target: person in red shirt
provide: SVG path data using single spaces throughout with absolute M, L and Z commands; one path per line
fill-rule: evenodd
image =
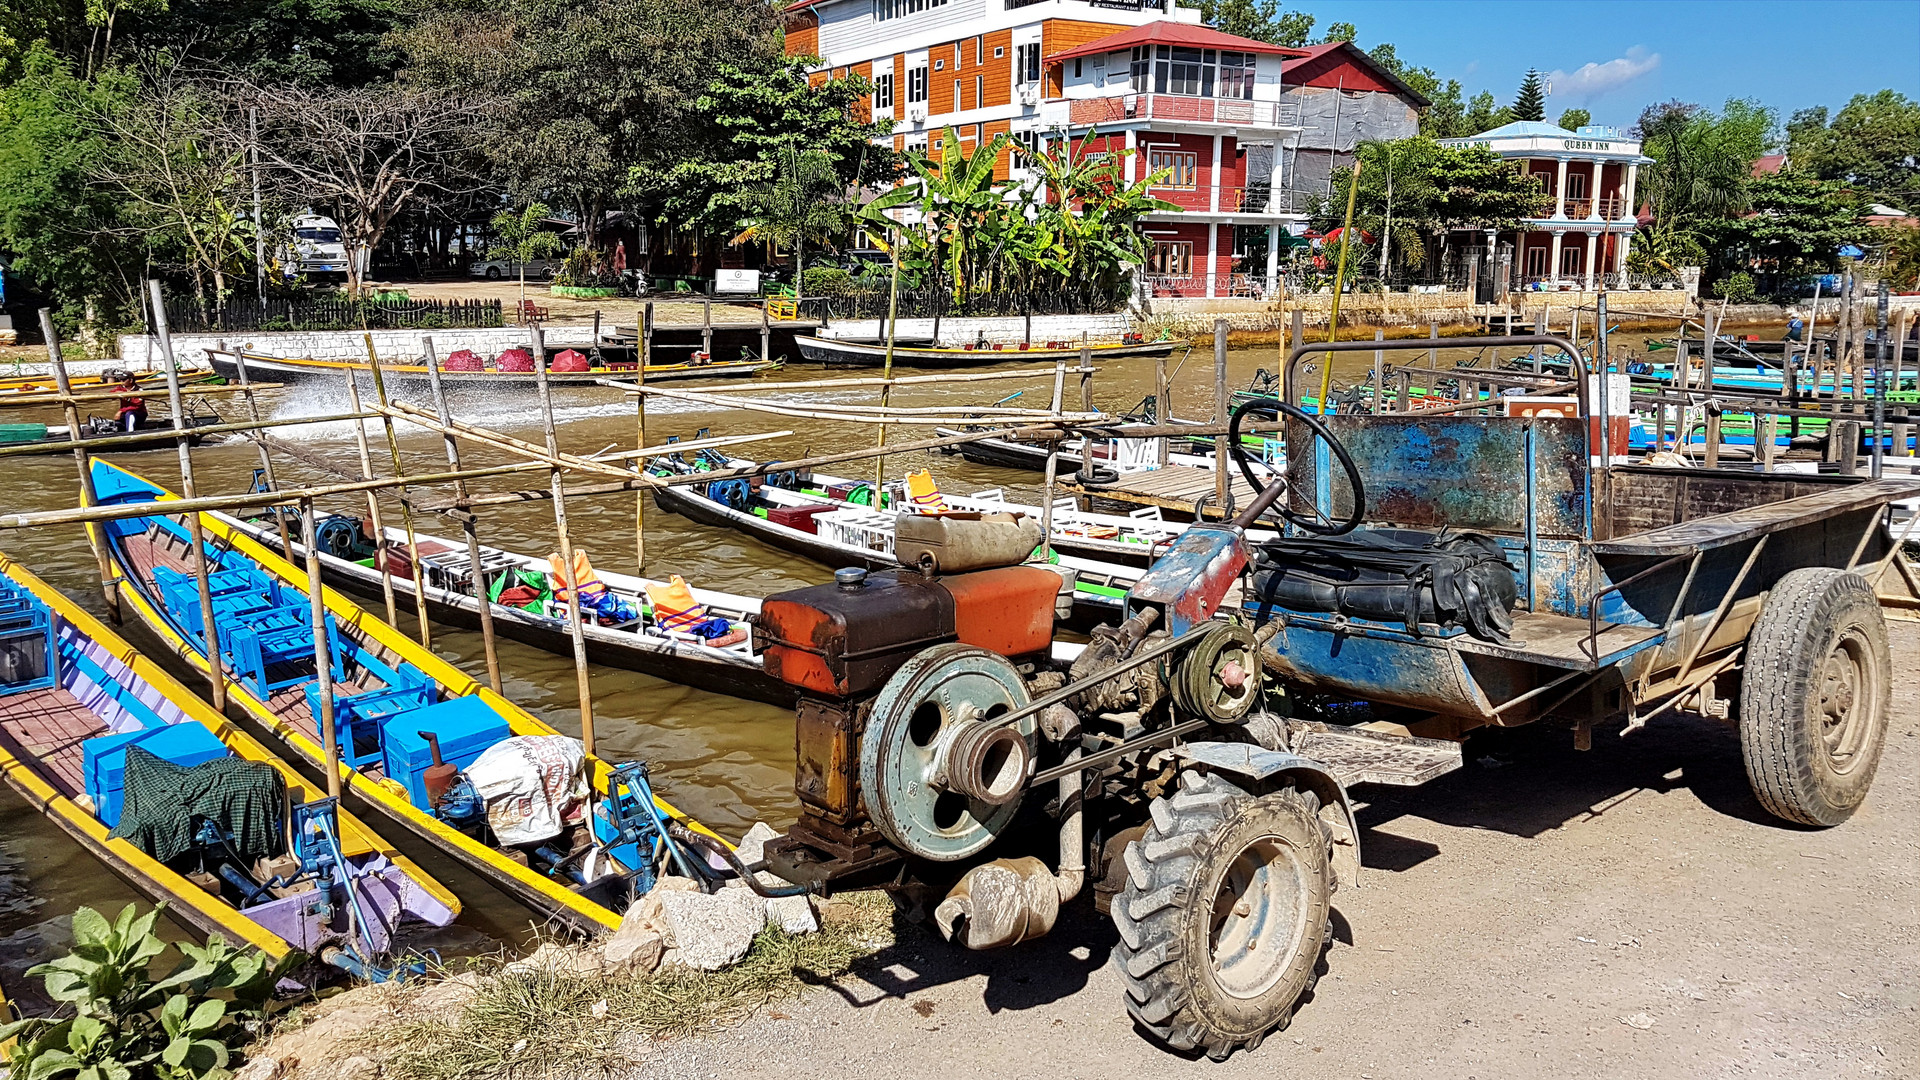
M 117 417 L 118 425 L 123 431 L 132 432 L 139 430 L 148 419 L 148 411 L 144 399 L 139 397 L 120 398 Z M 122 372 L 115 391 L 132 391 L 137 389 L 137 379 L 132 373 Z

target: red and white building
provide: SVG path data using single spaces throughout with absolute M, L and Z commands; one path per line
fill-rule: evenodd
M 1304 228 L 1305 195 L 1325 191 L 1330 170 L 1349 161 L 1359 140 L 1411 136 L 1425 100 L 1352 46 L 1340 43 L 1297 49 L 1237 37 L 1200 25 L 1196 9 L 1119 0 L 801 0 L 787 10 L 787 52 L 821 58 L 820 76 L 857 73 L 874 82 L 873 117 L 892 121 L 895 148 L 935 150 L 949 127 L 964 145 L 978 145 L 1002 133 L 1033 148 L 1094 133 L 1095 152 L 1131 151 L 1122 166 L 1129 181 L 1165 171 L 1153 194 L 1182 209 L 1150 216 L 1143 229 L 1151 241 L 1146 276 L 1157 295 L 1266 296 L 1276 287 L 1281 232 Z M 999 178 L 1022 177 L 1009 155 L 996 166 Z
M 1641 152 L 1641 142 L 1610 127 L 1589 126 L 1571 132 L 1547 122 L 1517 121 L 1472 137 L 1444 141 L 1451 145 L 1486 146 L 1505 159 L 1524 161 L 1527 173 L 1540 176 L 1553 201 L 1549 215 L 1523 220 L 1520 230 L 1502 236 L 1512 255 L 1512 282 L 1549 289 L 1580 289 L 1591 291 L 1600 286 L 1623 287 L 1632 234 L 1637 226 L 1636 203 L 1639 167 L 1653 162 Z

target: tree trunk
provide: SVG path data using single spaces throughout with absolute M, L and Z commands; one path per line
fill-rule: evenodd
M 795 240 L 795 261 L 796 277 L 794 291 L 797 312 L 797 306 L 803 295 L 804 264 L 802 255 L 804 246 L 804 237 L 797 234 Z

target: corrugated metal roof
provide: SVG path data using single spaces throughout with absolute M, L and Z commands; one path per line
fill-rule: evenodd
M 1294 57 L 1308 56 L 1308 50 L 1276 45 L 1225 33 L 1205 26 L 1162 20 L 1149 23 L 1054 54 L 1046 58 L 1049 63 L 1091 55 L 1107 53 L 1145 44 L 1163 44 L 1171 46 L 1208 48 Z

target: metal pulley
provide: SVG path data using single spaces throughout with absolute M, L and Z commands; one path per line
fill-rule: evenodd
M 1222 622 L 1210 629 L 1182 658 L 1171 682 L 1175 701 L 1185 712 L 1216 723 L 1237 724 L 1244 720 L 1258 698 L 1260 686 L 1259 646 L 1253 633 L 1238 624 Z
M 973 855 L 988 846 L 1015 815 L 1031 769 L 1035 719 L 1030 717 L 1008 726 L 993 721 L 1028 704 L 1029 696 L 1022 675 L 1004 657 L 980 648 L 951 643 L 921 651 L 893 674 L 875 699 L 860 749 L 860 783 L 870 818 L 889 842 L 912 855 L 938 861 L 954 861 Z

